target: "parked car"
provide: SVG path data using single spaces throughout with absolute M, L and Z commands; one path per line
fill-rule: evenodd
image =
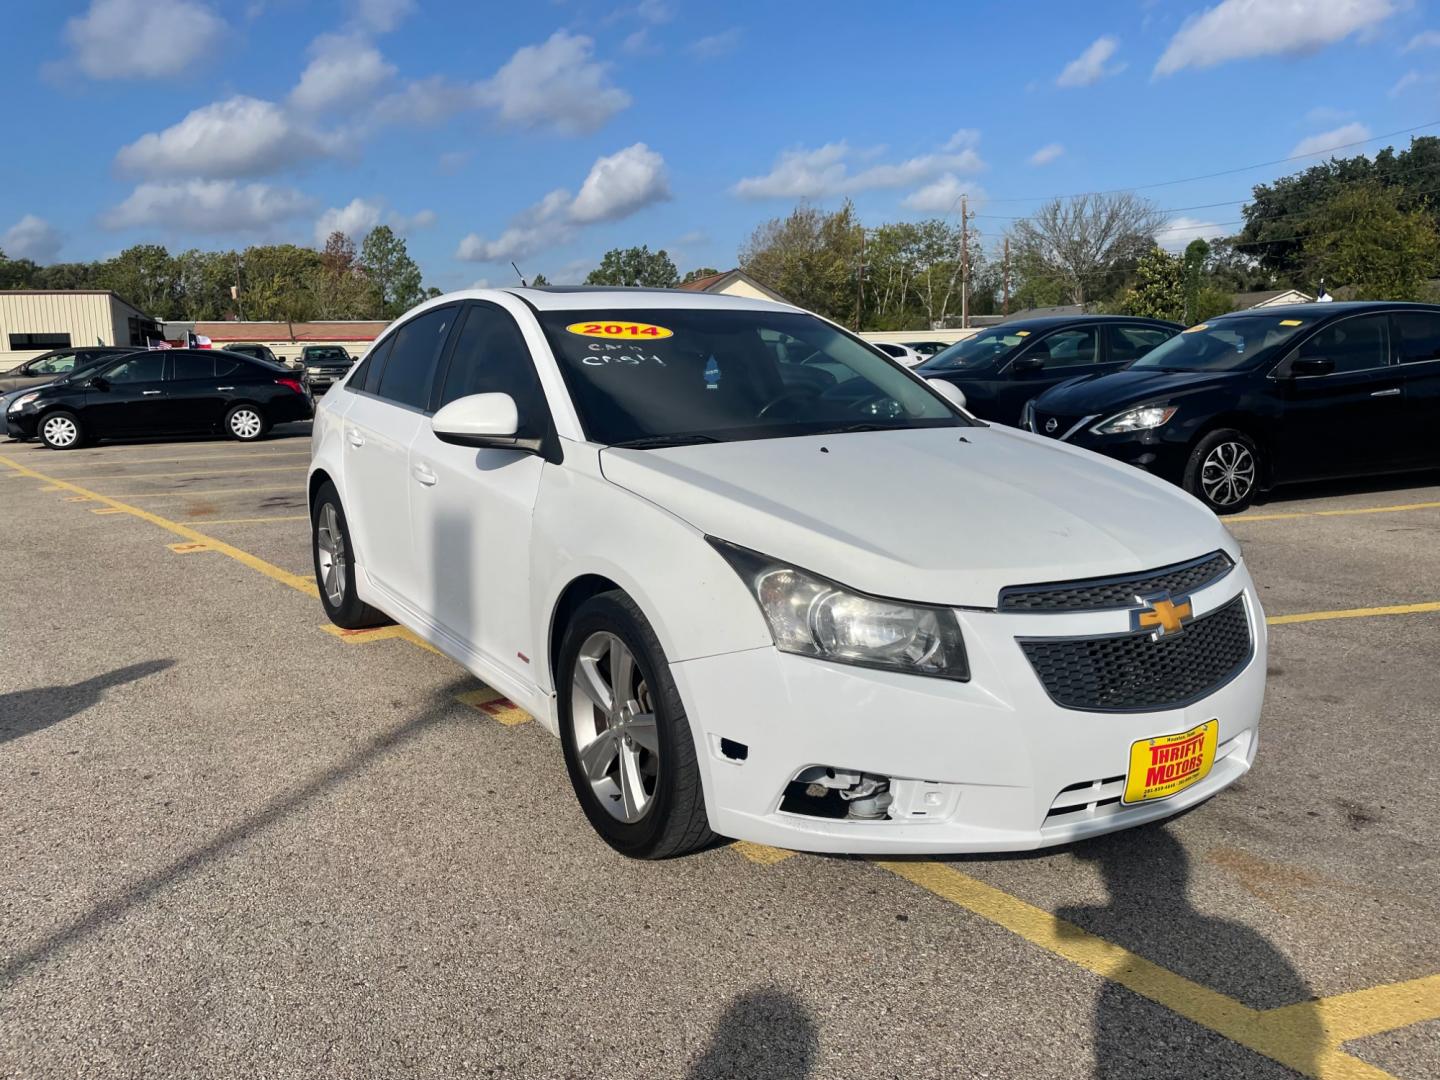
M 69 373 L 77 367 L 85 366 L 102 357 L 132 351 L 132 346 L 113 346 L 75 349 L 61 349 L 52 351 L 24 362 L 12 369 L 0 374 L 0 393 L 33 388 L 43 385 Z
M 909 346 L 890 342 L 871 342 L 872 345 L 907 367 L 916 367 L 925 360 L 925 356 Z
M 28 438 L 17 425 L 10 423 L 8 419 L 11 406 L 21 397 L 41 387 L 70 382 L 76 379 L 84 377 L 97 368 L 111 362 L 112 358 L 121 353 L 137 351 L 129 346 L 103 349 L 84 350 L 88 355 L 63 374 L 54 377 L 47 382 L 33 383 L 0 394 L 0 417 L 6 417 L 6 430 L 9 438 L 27 442 Z
M 24 437 L 38 436 L 52 449 L 69 449 L 97 439 L 211 431 L 223 432 L 243 442 L 261 438 L 273 424 L 310 418 L 312 404 L 299 380 L 287 370 L 222 350 L 173 350 L 135 351 L 78 379 L 28 392 L 11 404 L 6 421 Z
M 713 833 L 807 850 L 892 853 L 1031 849 L 1166 818 L 1206 799 L 1244 774 L 1253 760 L 1267 658 L 1264 616 L 1235 541 L 1210 512 L 1162 481 L 1092 454 L 973 419 L 948 403 L 950 389 L 895 366 L 841 327 L 781 303 L 676 291 L 515 289 L 462 291 L 424 303 L 391 326 L 349 376 L 317 405 L 309 483 L 315 575 L 324 611 L 341 628 L 398 620 L 557 733 L 577 799 L 600 836 L 628 856 L 657 858 L 697 848 Z M 784 367 L 825 372 L 828 382 L 792 381 Z
M 1315 303 L 1250 310 L 1221 316 L 1189 329 L 1120 372 L 1074 379 L 1036 398 L 1025 419 L 1028 429 L 1113 457 L 1179 484 L 1219 514 L 1243 510 L 1262 489 L 1288 482 L 1428 468 L 1440 465 L 1440 447 L 1433 434 L 1440 421 L 1440 307 L 1389 302 Z
M 1018 426 L 1025 403 L 1051 387 L 1079 374 L 1118 371 L 1181 331 L 1180 324 L 1131 317 L 1084 315 L 1037 318 L 1001 324 L 961 341 L 928 359 L 919 370 L 922 377 L 948 380 L 964 393 L 968 410 L 983 419 Z
M 285 357 L 276 355 L 267 346 L 257 343 L 235 343 L 225 345 L 225 351 L 234 353 L 280 366 L 287 366 L 287 361 Z
M 344 348 L 339 346 L 304 346 L 300 356 L 302 381 L 313 396 L 323 395 L 336 380 L 344 376 L 355 361 Z
M 927 358 L 949 347 L 949 343 L 934 341 L 924 341 L 920 342 L 906 342 L 907 346 L 922 356 Z

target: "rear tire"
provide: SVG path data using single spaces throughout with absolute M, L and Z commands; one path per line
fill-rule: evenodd
M 1259 491 L 1262 474 L 1262 456 L 1257 444 L 1247 435 L 1235 429 L 1219 429 L 1204 436 L 1194 447 L 1187 462 L 1182 486 L 1217 514 L 1237 513 L 1247 508 Z
M 224 421 L 226 433 L 235 440 L 245 442 L 258 441 L 268 430 L 269 424 L 259 407 L 247 404 L 236 406 L 229 410 Z
M 660 644 L 644 614 L 626 593 L 614 591 L 597 595 L 580 606 L 565 631 L 557 667 L 559 724 L 566 765 L 578 800 L 593 828 L 617 852 L 636 859 L 661 859 L 689 853 L 714 841 L 705 810 L 701 777 L 691 728 Z
M 39 423 L 37 432 L 46 446 L 54 450 L 74 449 L 84 444 L 84 431 L 79 419 L 74 413 L 67 410 L 57 410 L 44 416 Z
M 322 605 L 331 621 L 344 629 L 356 630 L 391 624 L 393 620 L 377 609 L 360 600 L 356 587 L 354 550 L 343 509 L 333 484 L 327 481 L 319 490 L 311 507 L 312 529 L 312 547 L 317 587 Z

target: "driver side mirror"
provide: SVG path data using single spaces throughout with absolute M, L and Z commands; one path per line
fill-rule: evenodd
M 1041 370 L 1045 367 L 1046 355 L 1032 354 L 1018 358 L 1012 362 L 1011 370 L 1018 374 L 1024 374 Z
M 443 442 L 462 446 L 519 450 L 534 453 L 540 452 L 540 440 L 517 438 L 519 423 L 518 411 L 514 399 L 506 393 L 485 393 L 459 398 L 442 407 L 432 418 L 431 427 L 436 437 Z
M 966 408 L 967 400 L 963 391 L 953 384 L 943 379 L 933 378 L 926 378 L 926 382 L 929 387 L 953 405 L 962 410 Z
M 1328 358 L 1320 357 L 1298 357 L 1291 362 L 1289 374 L 1293 377 L 1318 376 L 1330 374 L 1335 370 L 1334 361 Z
M 89 386 L 101 391 L 108 391 L 111 386 L 110 381 L 103 375 L 97 375 L 89 381 Z

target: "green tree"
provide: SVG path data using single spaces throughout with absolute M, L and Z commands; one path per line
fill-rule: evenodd
M 243 272 L 242 296 L 246 317 L 253 320 L 304 321 L 315 318 L 318 313 L 322 264 L 322 255 L 310 248 L 286 244 L 250 247 L 242 255 Z
M 1118 294 L 1136 259 L 1154 247 L 1154 237 L 1163 220 L 1152 202 L 1126 192 L 1108 194 L 1089 194 L 1067 199 L 1053 199 L 1011 228 L 1011 242 L 1021 263 L 1032 275 L 1063 284 L 1069 302 L 1082 305 Z
M 1120 309 L 1125 313 L 1137 316 L 1175 321 L 1184 321 L 1186 296 L 1185 266 L 1182 261 L 1156 246 L 1139 258 L 1135 271 L 1133 284 L 1121 300 Z
M 409 257 L 405 242 L 389 226 L 379 225 L 368 233 L 361 246 L 360 261 L 368 278 L 378 293 L 378 316 L 393 320 L 423 299 L 422 276 L 418 265 Z
M 590 285 L 631 286 L 674 288 L 679 282 L 678 270 L 666 251 L 662 249 L 652 253 L 647 245 L 622 249 L 611 249 L 605 253 L 598 267 L 590 272 L 584 283 Z
M 237 252 L 209 252 L 191 249 L 174 257 L 174 264 L 176 281 L 177 303 L 181 317 L 190 320 L 219 320 L 238 312 L 236 300 L 231 296 L 231 287 L 242 283 Z
M 165 247 L 158 245 L 136 245 L 122 251 L 114 258 L 100 265 L 96 275 L 99 286 L 113 291 L 148 315 L 161 319 L 175 319 L 183 315 L 175 264 Z
M 1312 274 L 1331 287 L 1347 286 L 1356 299 L 1421 300 L 1429 295 L 1428 279 L 1435 277 L 1440 256 L 1440 239 L 1432 216 L 1424 210 L 1403 210 L 1398 191 L 1374 181 L 1350 186 L 1319 208 L 1305 248 Z
M 551 284 L 548 278 L 542 273 L 537 273 L 529 283 L 533 287 L 543 287 Z
M 848 199 L 839 210 L 828 213 L 807 205 L 798 206 L 788 217 L 773 219 L 757 228 L 740 252 L 740 266 L 747 273 L 801 307 L 837 321 L 854 324 L 862 313 L 857 311 L 857 292 L 863 229 Z
M 16 289 L 33 287 L 33 281 L 39 268 L 33 261 L 26 259 L 10 259 L 0 250 L 0 289 Z
M 717 275 L 721 272 L 717 269 L 712 267 L 702 267 L 687 271 L 678 284 L 684 285 L 696 280 Z
M 354 243 L 347 234 L 337 230 L 330 234 L 320 257 L 320 273 L 316 282 L 317 294 L 317 306 L 320 317 L 331 319 L 352 319 L 375 318 L 381 314 L 379 296 L 362 265 Z

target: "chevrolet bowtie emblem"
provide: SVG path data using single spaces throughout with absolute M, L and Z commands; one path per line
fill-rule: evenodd
M 1151 639 L 1157 641 L 1165 637 L 1183 632 L 1185 624 L 1192 618 L 1193 610 L 1189 597 L 1170 598 L 1169 594 L 1160 594 L 1153 596 L 1135 598 L 1140 607 L 1131 612 L 1132 630 L 1152 630 Z

